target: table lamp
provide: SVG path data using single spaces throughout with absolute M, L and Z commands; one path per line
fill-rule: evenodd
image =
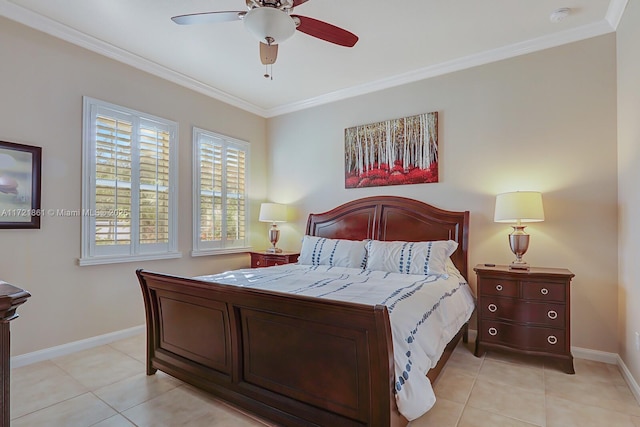
M 524 230 L 526 226 L 521 223 L 544 221 L 544 214 L 541 193 L 532 191 L 500 193 L 496 197 L 494 222 L 505 223 L 514 223 L 512 232 L 509 236 L 510 247 L 512 251 L 516 256 L 516 260 L 511 263 L 509 267 L 513 269 L 518 269 L 529 270 L 529 265 L 521 259 L 528 249 L 530 237 Z
M 262 203 L 260 208 L 259 221 L 264 222 L 271 222 L 272 226 L 269 230 L 269 239 L 272 245 L 266 252 L 271 253 L 279 253 L 283 251 L 275 246 L 279 239 L 280 231 L 277 227 L 277 222 L 286 222 L 287 218 L 287 209 L 285 205 L 274 203 Z

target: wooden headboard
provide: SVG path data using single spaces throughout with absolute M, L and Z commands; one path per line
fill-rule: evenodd
M 351 201 L 324 213 L 310 214 L 307 223 L 306 234 L 316 236 L 337 239 L 359 240 L 370 239 L 386 241 L 414 241 L 454 240 L 460 245 L 451 258 L 460 272 L 468 279 L 468 245 L 469 211 L 458 212 L 443 210 L 422 202 L 408 198 L 392 196 L 374 196 Z

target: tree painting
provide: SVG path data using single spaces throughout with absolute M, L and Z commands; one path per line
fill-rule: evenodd
M 355 188 L 381 186 L 438 182 L 438 112 L 432 112 L 409 117 L 353 127 L 345 129 L 345 188 Z

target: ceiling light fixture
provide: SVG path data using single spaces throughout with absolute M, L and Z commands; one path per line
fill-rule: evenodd
M 568 17 L 572 9 L 564 7 L 566 8 L 560 8 L 552 12 L 550 16 L 550 21 L 554 23 L 558 23 L 562 21 L 567 17 Z
M 243 19 L 245 27 L 257 40 L 268 45 L 281 43 L 290 38 L 294 34 L 296 27 L 294 20 L 285 12 L 281 10 L 269 7 L 261 7 L 250 10 Z
M 273 79 L 272 74 L 272 65 L 276 61 L 278 49 L 278 44 L 292 37 L 296 29 L 296 21 L 285 11 L 275 8 L 266 6 L 252 9 L 244 16 L 243 20 L 246 30 L 260 42 L 260 55 L 262 63 L 265 65 L 265 72 L 264 77 Z

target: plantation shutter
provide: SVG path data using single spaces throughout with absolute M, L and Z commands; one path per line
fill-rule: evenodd
M 139 216 L 140 236 L 139 241 L 141 245 L 152 244 L 165 244 L 169 242 L 169 219 L 170 215 L 169 204 L 169 131 L 152 122 L 142 120 L 140 125 L 139 158 L 140 181 L 139 192 Z
M 231 146 L 226 149 L 226 214 L 227 222 L 226 224 L 227 240 L 231 245 L 236 246 L 245 240 L 245 224 L 244 219 L 246 215 L 245 184 L 245 160 L 244 151 Z
M 176 197 L 175 166 L 177 124 L 169 121 L 85 97 L 84 102 L 83 175 L 82 250 L 81 265 L 128 261 L 135 259 L 159 259 L 180 257 L 177 251 L 175 201 Z
M 194 161 L 194 181 L 198 187 L 193 211 L 198 213 L 197 227 L 194 231 L 194 255 L 206 254 L 233 249 L 240 249 L 248 246 L 246 168 L 248 144 L 199 129 L 194 129 L 194 152 L 198 156 Z
M 95 221 L 94 229 L 96 245 L 131 245 L 131 219 L 129 214 L 131 203 L 132 126 L 131 120 L 124 120 L 99 114 L 96 119 L 96 150 Z

